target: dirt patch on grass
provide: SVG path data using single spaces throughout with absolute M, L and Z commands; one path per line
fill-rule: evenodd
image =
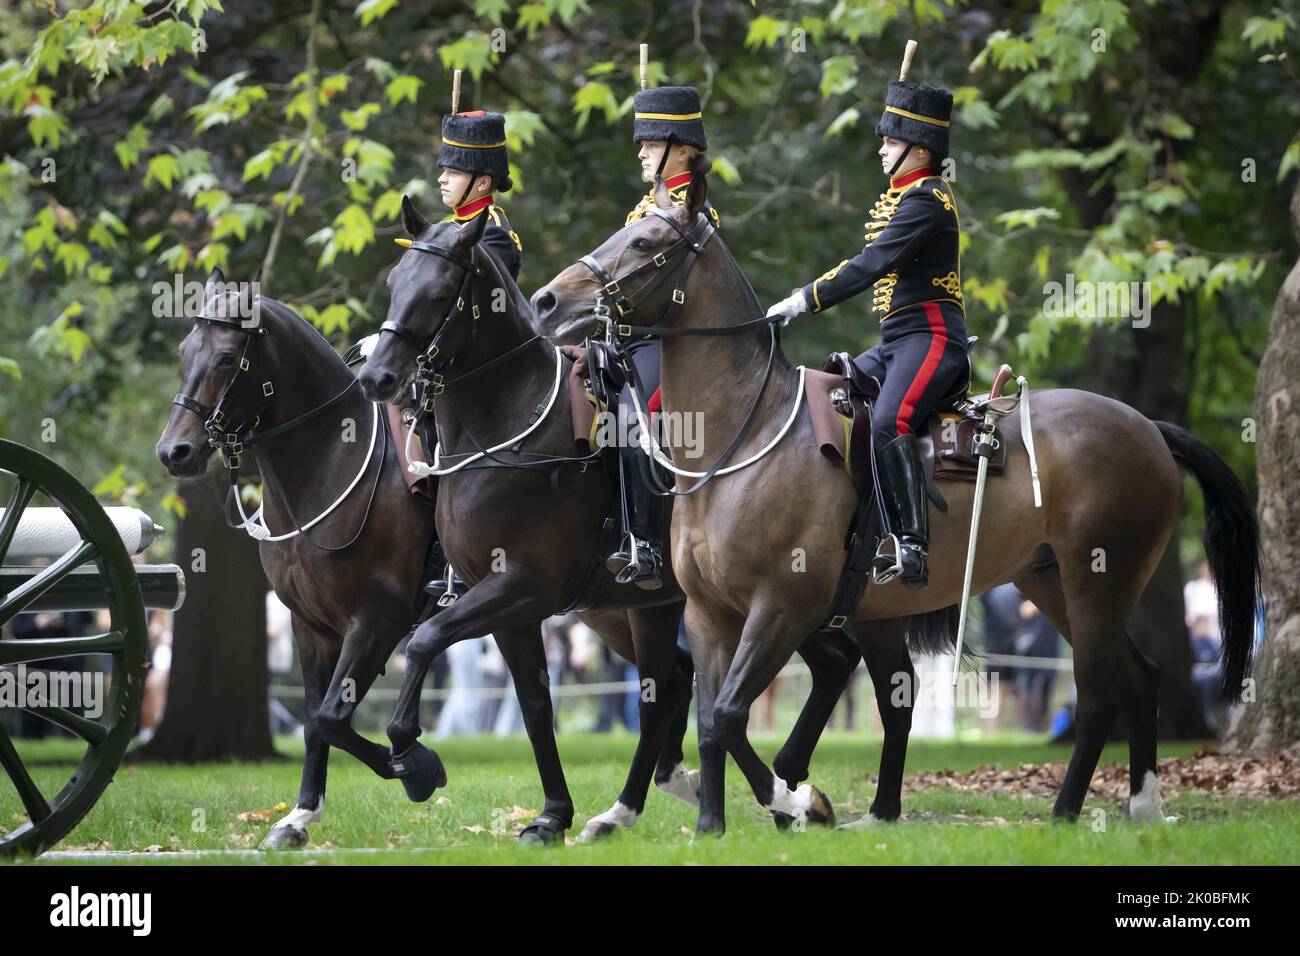
M 1260 756 L 1250 756 L 1203 751 L 1190 756 L 1164 758 L 1157 763 L 1162 795 L 1169 797 L 1181 792 L 1188 792 L 1267 799 L 1300 799 L 1300 758 L 1287 750 Z M 925 771 L 907 775 L 902 786 L 905 793 L 938 787 L 992 795 L 1053 797 L 1058 792 L 1065 775 L 1067 763 L 1023 764 L 1009 769 L 984 765 L 969 771 Z M 1089 789 L 1094 796 L 1123 801 L 1129 798 L 1129 773 L 1127 765 L 1099 766 Z

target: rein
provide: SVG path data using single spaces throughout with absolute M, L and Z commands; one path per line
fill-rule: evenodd
M 222 514 L 230 528 L 244 531 L 257 541 L 279 542 L 301 535 L 316 549 L 329 552 L 345 550 L 358 540 L 368 521 L 380 482 L 387 453 L 387 442 L 381 449 L 379 469 L 357 531 L 343 546 L 335 547 L 320 545 L 307 531 L 329 516 L 345 501 L 360 482 L 372 460 L 379 427 L 378 406 L 374 406 L 370 447 L 357 475 L 340 496 L 314 519 L 300 525 L 285 494 L 279 493 L 294 530 L 278 535 L 272 534 L 262 518 L 266 498 L 251 517 L 245 514 L 237 486 L 244 451 L 268 439 L 287 433 L 341 402 L 359 384 L 355 377 L 340 391 L 322 403 L 283 423 L 250 436 L 248 430 L 256 427 L 276 391 L 270 378 L 261 383 L 260 398 L 250 424 L 246 417 L 232 426 L 230 408 L 243 373 L 252 373 L 253 361 L 250 357 L 255 343 L 261 343 L 267 331 L 264 325 L 252 330 L 237 322 L 199 316 L 196 322 L 239 330 L 246 336 L 237 367 L 213 406 L 206 406 L 184 392 L 177 393 L 172 404 L 189 410 L 203 419 L 210 446 L 216 448 L 231 478 Z M 276 480 L 266 460 L 259 463 L 269 491 L 275 491 Z M 237 525 L 229 519 L 231 497 L 241 520 Z
M 693 230 L 689 232 L 664 210 L 656 208 L 651 212 L 670 225 L 681 237 L 666 251 L 615 279 L 591 254 L 578 260 L 591 271 L 602 284 L 602 293 L 597 296 L 596 317 L 606 325 L 606 340 L 617 344 L 625 340 L 660 339 L 683 336 L 710 336 L 733 335 L 763 326 L 768 328 L 770 337 L 769 354 L 760 388 L 740 429 L 713 465 L 706 472 L 694 472 L 676 467 L 659 446 L 648 424 L 650 414 L 642 397 L 644 389 L 635 365 L 619 350 L 620 360 L 628 376 L 638 425 L 647 439 L 643 447 L 654 460 L 675 476 L 699 479 L 687 489 L 680 490 L 661 480 L 653 468 L 646 469 L 653 493 L 660 497 L 675 497 L 694 494 L 717 476 L 734 473 L 760 460 L 780 442 L 793 424 L 802 400 L 804 372 L 800 367 L 799 389 L 789 418 L 779 433 L 764 449 L 742 462 L 732 465 L 727 464 L 749 434 L 756 420 L 771 379 L 779 344 L 777 326 L 781 317 L 761 317 L 730 326 L 702 328 L 668 327 L 679 306 L 685 303 L 685 287 L 694 263 L 716 231 L 706 215 L 699 213 Z M 604 301 L 609 298 L 621 319 L 631 314 L 666 273 L 656 272 L 629 296 L 621 290 L 624 283 L 653 269 L 659 270 L 685 252 L 680 284 L 674 288 L 659 324 L 644 326 L 615 321 Z
M 557 349 L 555 382 L 547 402 L 538 405 L 524 430 L 506 441 L 487 447 L 470 430 L 449 386 L 463 382 L 489 369 L 500 365 L 517 356 L 542 338 L 536 334 L 508 350 L 451 378 L 445 377 L 444 372 L 455 360 L 465 337 L 450 347 L 442 343 L 455 319 L 464 314 L 467 298 L 473 320 L 477 320 L 482 312 L 474 299 L 473 279 L 485 275 L 475 257 L 476 245 L 467 260 L 431 243 L 412 241 L 406 248 L 436 255 L 454 263 L 466 270 L 456 301 L 426 347 L 417 336 L 397 320 L 386 320 L 380 328 L 423 350 L 417 355 L 415 380 L 424 387 L 417 415 L 433 412 L 435 397 L 444 396 L 452 413 L 460 420 L 461 427 L 475 450 L 443 456 L 439 439 L 434 450 L 434 463 L 430 465 L 414 460 L 411 447 L 415 431 L 415 419 L 409 424 L 405 444 L 409 471 L 421 477 L 449 475 L 486 459 L 486 463 L 474 465 L 473 470 L 494 467 L 525 469 L 558 468 L 569 463 L 583 463 L 583 470 L 599 453 L 583 456 L 547 456 L 520 451 L 517 446 L 547 418 L 562 389 L 564 357 Z M 497 457 L 495 453 L 506 449 L 535 460 L 511 461 Z M 466 459 L 445 469 L 438 467 L 445 457 Z M 439 354 L 446 356 L 438 362 Z

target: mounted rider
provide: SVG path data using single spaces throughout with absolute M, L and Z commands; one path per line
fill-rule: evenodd
M 643 47 L 642 87 L 634 96 L 633 141 L 638 144 L 642 178 L 651 188 L 626 217 L 625 226 L 644 218 L 654 209 L 657 184 L 661 177 L 675 206 L 684 206 L 695 168 L 707 174 L 710 165 L 700 95 L 695 87 L 675 86 L 644 88 L 645 67 Z M 651 490 L 641 475 L 640 451 L 635 447 L 619 447 L 635 556 L 626 536 L 622 547 L 608 558 L 605 566 L 621 581 L 629 580 L 650 591 L 662 586 L 661 572 L 671 510 Z M 636 367 L 650 414 L 661 411 L 660 384 L 661 344 L 657 338 L 635 341 L 626 348 L 627 358 Z M 619 402 L 620 419 L 633 422 L 635 414 L 629 388 L 622 389 Z M 721 223 L 717 213 L 707 201 L 704 208 L 716 227 Z
M 481 243 L 494 251 L 516 281 L 522 262 L 523 247 L 518 235 L 512 228 L 503 208 L 495 202 L 494 193 L 511 191 L 513 185 L 509 172 L 504 115 L 480 110 L 452 114 L 443 118 L 442 139 L 438 162 L 443 169 L 438 181 L 443 203 L 451 209 L 453 220 L 463 227 L 485 213 L 489 218 Z
M 504 115 L 482 110 L 458 113 L 460 71 L 456 71 L 451 114 L 443 117 L 438 163 L 442 170 L 438 183 L 442 202 L 451 212 L 450 219 L 463 228 L 485 215 L 489 218 L 479 243 L 493 251 L 512 277 L 517 280 L 522 263 L 523 246 L 504 209 L 494 201 L 496 192 L 508 192 L 513 186 L 509 171 Z M 442 569 L 441 573 L 426 583 L 423 589 L 429 593 L 457 595 L 466 588 L 441 558 L 441 546 L 436 540 L 432 546 L 437 549 L 433 566 Z M 408 426 L 420 401 L 418 386 L 413 386 L 411 394 L 398 414 L 399 420 Z M 436 439 L 432 409 L 424 413 L 421 428 L 424 434 Z M 361 340 L 360 352 L 368 357 L 378 340 L 378 333 Z M 427 492 L 436 497 L 436 477 L 425 478 Z
M 861 370 L 882 383 L 872 417 L 872 445 L 879 465 L 886 524 L 894 539 L 884 535 L 872 566 L 878 584 L 900 576 L 907 587 L 923 587 L 927 581 L 928 503 L 917 440 L 936 404 L 969 375 L 967 335 L 961 286 L 958 208 L 952 186 L 938 172 L 949 151 L 949 128 L 953 98 L 948 90 L 900 80 L 889 84 L 884 112 L 874 131 L 884 140 L 879 152 L 890 185 L 872 208 L 861 253 L 844 260 L 770 309 L 768 315 L 790 319 L 806 310 L 818 313 L 873 287 L 872 310 L 881 323 L 881 341 L 854 360 Z

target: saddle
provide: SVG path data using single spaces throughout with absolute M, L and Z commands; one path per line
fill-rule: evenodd
M 805 370 L 805 390 L 817 440 L 822 453 L 832 460 L 842 461 L 860 496 L 845 536 L 845 560 L 827 617 L 819 630 L 830 631 L 844 629 L 870 581 L 872 557 L 879 528 L 879 515 L 873 505 L 875 491 L 871 458 L 871 415 L 880 391 L 879 381 L 858 367 L 849 354 L 840 351 L 829 356 L 820 371 Z M 1020 400 L 1019 396 L 1000 396 L 1012 374 L 1010 366 L 1002 365 L 987 396 L 970 397 L 971 368 L 968 358 L 966 372 L 956 387 L 937 403 L 918 442 L 928 496 L 942 512 L 948 507 L 936 484 L 936 479 L 975 481 L 978 473 L 977 439 L 989 410 L 998 418 L 1010 413 Z M 992 455 L 984 448 L 991 474 L 1004 471 L 1007 451 L 996 421 L 993 425 Z M 967 348 L 977 340 L 971 336 Z
M 880 383 L 861 369 L 847 352 L 831 353 L 819 371 L 806 370 L 805 389 L 815 433 L 822 455 L 843 465 L 863 497 L 871 494 L 870 430 L 871 406 L 879 395 Z M 975 482 L 979 459 L 974 448 L 988 402 L 996 398 L 995 410 L 1004 415 L 1014 407 L 1019 398 L 999 395 L 1011 374 L 1000 370 L 989 395 L 969 396 L 971 374 L 968 360 L 966 373 L 955 387 L 937 403 L 918 442 L 929 497 L 942 512 L 948 507 L 935 483 L 939 479 Z M 999 424 L 994 424 L 995 451 L 989 462 L 989 474 L 1002 473 L 1006 463 L 1006 449 Z M 978 340 L 972 336 L 968 341 L 968 347 Z

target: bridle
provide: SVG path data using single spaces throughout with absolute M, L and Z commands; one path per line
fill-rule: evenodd
M 702 328 L 677 328 L 669 325 L 679 307 L 685 303 L 685 288 L 695 261 L 717 230 L 704 212 L 698 213 L 694 224 L 689 231 L 667 211 L 657 208 L 649 211 L 671 226 L 680 237 L 666 250 L 615 279 L 591 254 L 578 260 L 602 283 L 602 292 L 597 295 L 595 316 L 606 325 L 606 342 L 615 346 L 621 364 L 631 384 L 633 403 L 639 422 L 651 445 L 651 455 L 662 464 L 666 461 L 647 425 L 650 414 L 642 397 L 644 388 L 635 365 L 620 346 L 624 342 L 687 336 L 713 336 L 737 334 L 766 325 L 770 334 L 769 356 L 761 386 L 741 428 L 714 464 L 689 488 L 680 491 L 670 482 L 664 482 L 652 467 L 646 469 L 653 493 L 661 497 L 683 496 L 695 493 L 715 477 L 745 467 L 756 459 L 728 468 L 727 464 L 751 431 L 771 379 L 779 344 L 777 326 L 781 317 L 762 317 L 729 326 Z M 674 288 L 658 325 L 639 325 L 618 321 L 630 316 L 667 274 L 663 269 L 679 256 L 683 255 L 680 280 Z M 630 294 L 623 290 L 624 284 L 652 270 L 653 274 Z M 610 303 L 617 312 L 617 320 L 610 313 Z M 678 474 L 683 474 L 668 462 L 666 466 Z M 770 450 L 775 441 L 758 456 Z
M 250 326 L 233 320 L 198 316 L 195 323 L 239 331 L 246 337 L 235 370 L 212 406 L 205 405 L 183 391 L 176 394 L 172 404 L 192 412 L 203 420 L 210 446 L 216 449 L 229 477 L 229 486 L 223 512 L 228 527 L 246 530 L 253 538 L 277 541 L 300 535 L 321 551 L 342 551 L 354 544 L 364 529 L 373 505 L 387 455 L 387 441 L 381 447 L 379 469 L 358 529 L 348 542 L 338 547 L 324 546 L 313 540 L 308 530 L 332 512 L 352 491 L 369 465 L 369 452 L 361 472 L 344 493 L 323 513 L 305 524 L 299 524 L 285 495 L 280 495 L 294 530 L 283 535 L 272 535 L 260 521 L 261 507 L 250 517 L 244 514 L 237 486 L 244 452 L 262 442 L 292 430 L 342 401 L 359 383 L 355 377 L 340 391 L 322 403 L 283 423 L 250 436 L 277 393 L 269 376 L 258 384 L 253 365 L 260 365 L 267 328 L 261 324 Z M 259 466 L 270 490 L 277 483 L 264 459 Z M 232 496 L 243 522 L 237 524 L 230 520 L 230 500 Z M 377 434 L 378 422 L 377 411 L 372 431 L 371 453 Z M 231 410 L 252 405 L 251 417 Z
M 539 426 L 554 405 L 560 391 L 562 354 L 556 351 L 557 371 L 555 387 L 548 403 L 538 405 L 524 432 L 503 443 L 487 448 L 470 430 L 449 386 L 463 382 L 515 357 L 542 338 L 537 334 L 481 364 L 448 379 L 444 373 L 455 361 L 467 338 L 475 334 L 482 309 L 475 300 L 474 280 L 486 274 L 477 261 L 477 243 L 470 248 L 469 259 L 429 242 L 398 239 L 398 243 L 408 249 L 438 256 L 465 270 L 455 301 L 426 346 L 420 337 L 397 320 L 385 320 L 379 332 L 389 332 L 411 345 L 417 352 L 414 381 L 422 387 L 416 417 L 434 412 L 434 398 L 443 396 L 460 422 L 461 428 L 474 447 L 475 451 L 444 456 L 448 458 L 464 457 L 468 459 L 443 471 L 436 466 L 443 457 L 439 446 L 434 449 L 435 466 L 420 468 L 411 455 L 411 439 L 415 432 L 415 420 L 410 421 L 407 436 L 407 455 L 411 471 L 423 475 L 442 475 L 472 467 L 478 469 L 489 467 L 529 468 L 560 467 L 569 463 L 582 463 L 584 472 L 587 463 L 597 458 L 598 453 L 584 456 L 548 456 L 518 450 L 519 442 Z M 499 458 L 495 453 L 506 448 L 517 455 L 533 459 L 522 462 Z M 463 327 L 466 323 L 454 321 L 467 312 L 473 317 L 467 332 Z M 488 459 L 486 464 L 472 465 L 480 459 Z M 449 338 L 454 326 L 457 337 Z

